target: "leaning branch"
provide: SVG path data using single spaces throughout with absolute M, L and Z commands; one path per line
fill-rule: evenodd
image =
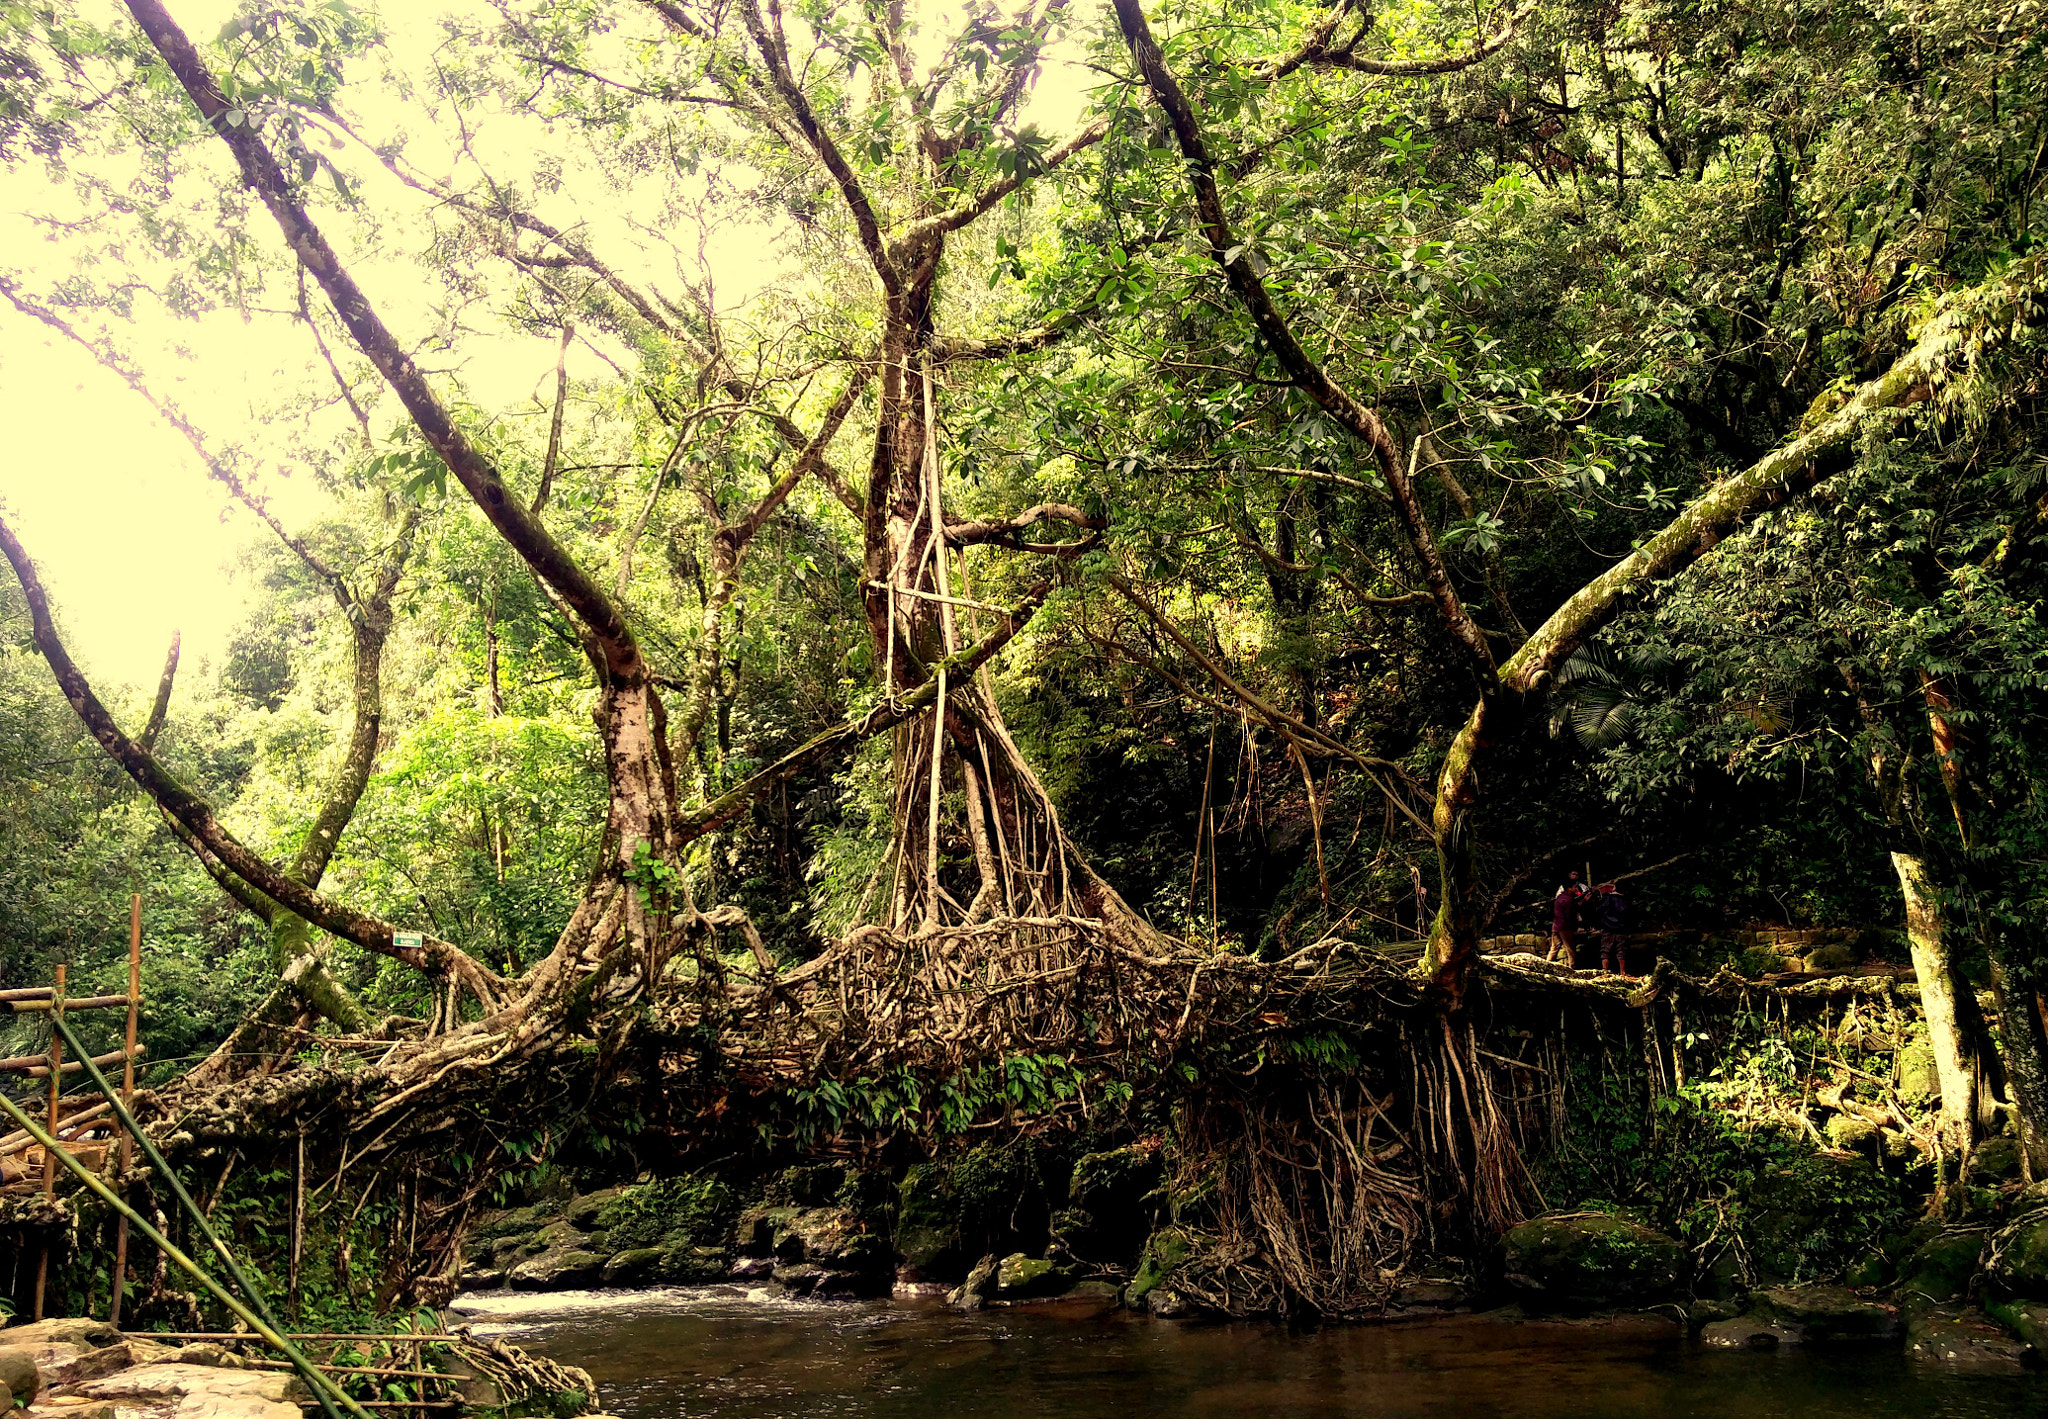
M 2042 321 L 2047 314 L 2040 299 L 2048 280 L 2041 261 L 2015 267 L 2003 280 L 1955 296 L 1924 326 L 1912 346 L 1884 374 L 1861 385 L 1827 417 L 1808 415 L 1809 430 L 1708 490 L 1626 558 L 1571 596 L 1500 669 L 1503 685 L 1521 692 L 1540 688 L 1590 636 L 1620 612 L 1631 597 L 1686 568 L 1758 506 L 1811 485 L 1827 471 L 1828 457 L 1846 450 L 1872 416 L 1930 399 L 1957 363 L 1973 360 L 1980 330 Z
M 1495 662 L 1484 633 L 1463 607 L 1412 481 L 1383 422 L 1330 376 L 1305 350 L 1254 268 L 1245 243 L 1238 241 L 1230 224 L 1213 163 L 1191 105 L 1167 64 L 1138 0 L 1112 0 L 1127 44 L 1153 95 L 1175 131 L 1203 233 L 1226 282 L 1290 380 L 1373 452 L 1408 541 L 1423 564 L 1425 580 L 1448 631 L 1463 645 L 1484 678 L 1493 678 Z
M 1502 49 L 1514 36 L 1518 25 L 1534 11 L 1533 0 L 1511 14 L 1493 34 L 1481 37 L 1470 49 L 1456 54 L 1409 60 L 1378 60 L 1361 57 L 1354 51 L 1371 28 L 1371 16 L 1363 17 L 1358 33 L 1339 45 L 1332 40 L 1344 17 L 1356 8 L 1355 0 L 1342 0 L 1313 28 L 1304 43 L 1291 54 L 1267 63 L 1257 73 L 1262 80 L 1275 81 L 1303 67 L 1337 68 L 1381 77 L 1424 77 L 1455 72 L 1471 67 Z
M 127 7 L 201 114 L 233 154 L 244 179 L 269 209 L 294 253 L 322 286 L 344 326 L 395 392 L 426 439 L 497 530 L 578 616 L 602 648 L 609 672 L 621 679 L 639 679 L 645 672 L 639 648 L 620 610 L 512 492 L 492 462 L 459 428 L 410 355 L 382 321 L 293 191 L 292 184 L 243 111 L 229 103 L 186 35 L 157 0 L 126 0 Z
M 30 558 L 9 525 L 0 518 L 0 548 L 17 574 L 31 615 L 35 641 L 70 704 L 101 747 L 146 792 L 236 877 L 315 925 L 377 953 L 426 969 L 442 951 L 461 954 L 445 943 L 432 943 L 439 951 L 397 947 L 390 924 L 344 906 L 295 881 L 240 842 L 220 824 L 210 804 L 171 775 L 153 756 L 121 731 L 61 642 L 49 610 L 47 597 Z

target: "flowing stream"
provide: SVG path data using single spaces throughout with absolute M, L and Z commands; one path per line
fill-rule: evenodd
M 1704 1351 L 1661 1322 L 1516 1322 L 1474 1317 L 1292 1332 L 1278 1325 L 1160 1322 L 1099 1305 L 1071 1303 L 956 1315 L 930 1302 L 796 1303 L 729 1286 L 680 1291 L 476 1295 L 457 1300 L 474 1327 L 591 1371 L 605 1412 L 627 1419 L 960 1419 L 1024 1419 L 1140 1415 L 1169 1419 L 1252 1419 L 1356 1416 L 1365 1419 L 1834 1419 L 1996 1419 L 2044 1412 L 2048 1378 L 1972 1377 L 1918 1368 L 1892 1349 L 1761 1354 Z

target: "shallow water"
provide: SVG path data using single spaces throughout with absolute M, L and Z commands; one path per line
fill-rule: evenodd
M 1334 1326 L 1295 1335 L 1275 1325 L 1194 1325 L 1153 1320 L 1090 1304 L 1049 1305 L 957 1316 L 929 1302 L 798 1303 L 732 1287 L 679 1291 L 466 1296 L 456 1303 L 480 1333 L 497 1334 L 593 1373 L 606 1411 L 626 1419 L 956 1419 L 1044 1419 L 1145 1414 L 1167 1419 L 1335 1419 L 1662 1419 L 1995 1419 L 2048 1412 L 2048 1378 L 1984 1378 L 1933 1373 L 1890 1350 L 1761 1354 L 1704 1351 L 1659 1323 L 1513 1323 L 1474 1317 L 1374 1326 Z

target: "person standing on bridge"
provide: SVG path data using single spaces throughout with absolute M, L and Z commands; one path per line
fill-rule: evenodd
M 1580 909 L 1586 893 L 1578 872 L 1573 870 L 1552 899 L 1552 927 L 1551 958 L 1577 969 L 1576 944 L 1580 920 Z
M 1627 899 L 1619 892 L 1616 882 L 1601 883 L 1589 905 L 1589 915 L 1598 927 L 1602 970 L 1629 976 L 1624 932 L 1627 924 Z

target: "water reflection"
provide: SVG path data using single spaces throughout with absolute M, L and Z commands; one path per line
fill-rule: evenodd
M 1663 1323 L 1513 1323 L 1479 1317 L 1379 1326 L 1335 1326 L 1296 1335 L 1270 1325 L 1193 1325 L 1156 1321 L 1093 1304 L 1048 1305 L 958 1317 L 930 1303 L 794 1303 L 770 1292 L 719 1287 L 678 1291 L 469 1296 L 456 1303 L 475 1327 L 592 1371 L 607 1411 L 627 1419 L 957 1419 L 1057 1419 L 1144 1414 L 1170 1419 L 1620 1419 L 1997 1419 L 2044 1412 L 2048 1380 L 1963 1377 L 1926 1372 L 1887 1350 L 1763 1355 L 1702 1352 Z

